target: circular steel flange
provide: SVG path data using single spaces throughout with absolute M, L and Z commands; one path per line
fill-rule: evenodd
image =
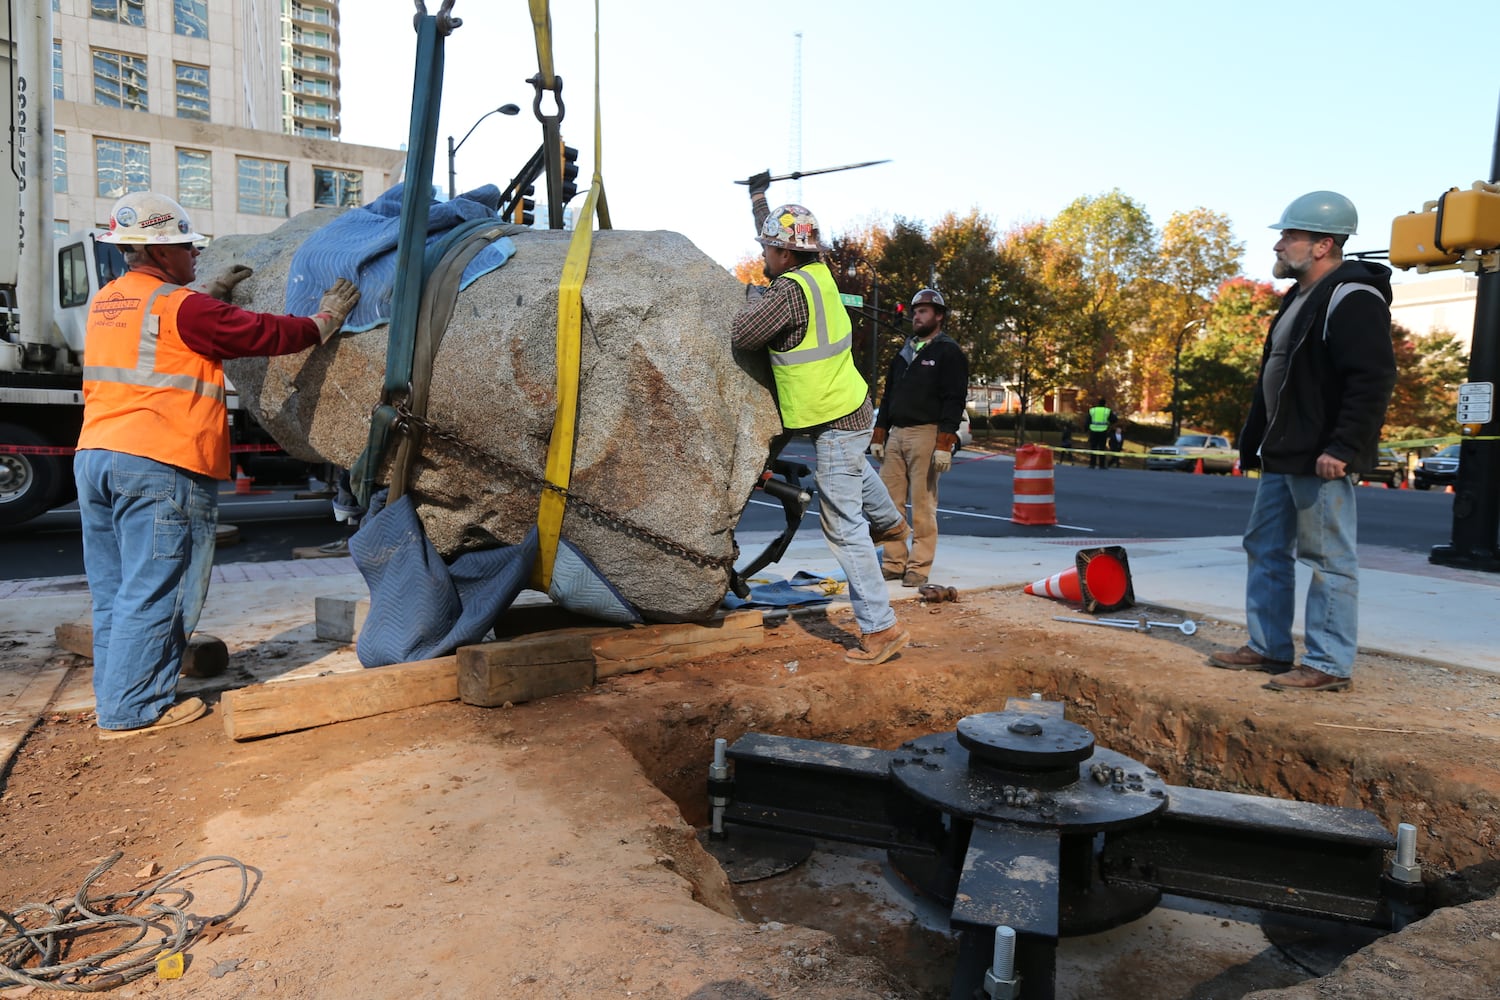
M 891 773 L 893 783 L 916 799 L 943 812 L 969 819 L 981 818 L 1036 827 L 1054 827 L 1065 833 L 1108 830 L 1133 825 L 1164 809 L 1167 803 L 1167 785 L 1156 773 L 1124 755 L 1095 746 L 1090 757 L 1067 770 L 1073 780 L 1060 787 L 1040 787 L 1024 783 L 1022 775 L 972 763 L 970 751 L 961 744 L 956 733 L 948 732 L 919 738 L 905 745 L 892 756 Z
M 993 765 L 1005 770 L 1046 771 L 1074 766 L 1090 757 L 1094 747 L 1094 736 L 1086 728 L 1055 716 L 1008 711 L 967 716 L 959 721 L 956 731 L 958 741 L 969 753 L 973 762 Z

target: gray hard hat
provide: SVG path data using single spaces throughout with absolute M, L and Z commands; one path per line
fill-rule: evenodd
M 1334 191 L 1320 190 L 1305 194 L 1293 200 L 1285 209 L 1280 220 L 1268 228 L 1275 230 L 1297 230 L 1321 234 L 1352 235 L 1357 233 L 1357 214 L 1354 204 L 1346 197 Z
M 912 309 L 921 304 L 930 304 L 945 315 L 947 311 L 947 307 L 942 295 L 938 290 L 931 288 L 923 288 L 916 293 L 910 303 Z

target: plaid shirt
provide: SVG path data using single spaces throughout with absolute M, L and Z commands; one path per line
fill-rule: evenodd
M 745 350 L 766 348 L 780 352 L 788 351 L 800 344 L 805 337 L 810 323 L 810 314 L 806 298 L 801 288 L 794 280 L 782 276 L 774 279 L 759 301 L 748 305 L 735 316 L 732 326 L 732 342 L 734 347 Z M 873 407 L 867 395 L 860 408 L 853 412 L 819 427 L 802 429 L 806 432 L 815 432 L 824 428 L 849 431 L 869 430 L 873 424 Z

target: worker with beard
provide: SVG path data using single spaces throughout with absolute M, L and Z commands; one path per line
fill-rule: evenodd
M 943 329 L 948 310 L 942 294 L 931 287 L 919 290 L 911 301 L 912 333 L 890 365 L 872 436 L 871 453 L 881 464 L 880 476 L 898 509 L 910 504 L 912 532 L 910 550 L 904 536 L 882 538 L 882 575 L 888 580 L 901 580 L 903 587 L 919 587 L 928 582 L 938 543 L 937 509 L 939 476 L 950 469 L 968 393 L 968 363 L 965 353 Z
M 1280 230 L 1273 275 L 1294 280 L 1269 331 L 1247 421 L 1239 439 L 1241 468 L 1262 470 L 1243 543 L 1248 559 L 1246 606 L 1249 642 L 1236 650 L 1212 653 L 1210 664 L 1225 669 L 1264 671 L 1275 675 L 1264 687 L 1282 691 L 1338 691 L 1350 688 L 1357 643 L 1358 584 L 1356 482 L 1376 465 L 1381 430 L 1397 374 L 1390 331 L 1391 271 L 1383 265 L 1343 258 L 1343 247 L 1358 225 L 1355 207 L 1347 198 L 1333 191 L 1315 191 L 1295 199 L 1271 228 Z M 1304 614 L 1305 651 L 1300 666 L 1294 667 L 1295 562 L 1312 570 Z

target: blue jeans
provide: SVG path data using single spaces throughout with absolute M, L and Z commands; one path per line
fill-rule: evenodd
M 92 599 L 94 660 L 93 682 L 99 727 L 107 729 L 126 729 L 152 724 L 173 704 L 186 638 L 197 625 L 207 591 L 213 559 L 218 512 L 216 480 L 139 456 L 91 448 L 75 453 L 74 471 L 77 484 L 85 565 Z
M 1327 481 L 1312 475 L 1262 474 L 1242 544 L 1248 556 L 1246 602 L 1250 647 L 1267 658 L 1290 661 L 1296 657 L 1292 634 L 1295 596 L 1295 558 L 1313 571 L 1304 609 L 1305 648 L 1302 665 L 1336 677 L 1351 677 L 1357 645 L 1358 590 L 1356 491 L 1352 477 Z
M 814 436 L 816 461 L 815 480 L 820 496 L 820 518 L 825 539 L 845 574 L 856 622 L 862 634 L 866 635 L 889 628 L 896 623 L 868 524 L 890 526 L 903 516 L 865 456 L 872 432 L 825 429 Z

